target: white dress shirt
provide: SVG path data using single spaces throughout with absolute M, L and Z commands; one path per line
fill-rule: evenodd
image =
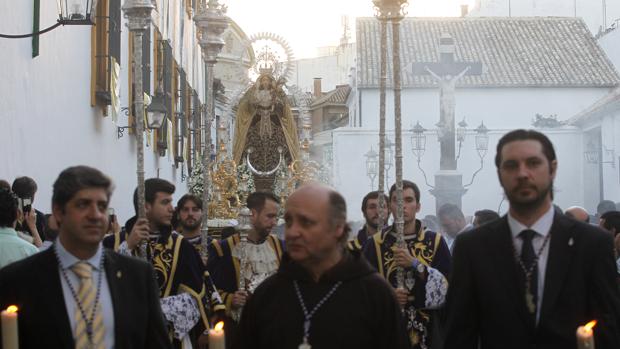
M 523 242 L 519 234 L 524 230 L 530 229 L 537 232 L 532 241 L 534 252 L 537 256 L 540 249 L 541 249 L 545 239 L 550 232 L 554 216 L 554 208 L 552 205 L 548 211 L 529 227 L 524 225 L 518 221 L 509 213 L 507 216 L 509 225 L 512 235 L 512 239 L 515 249 L 520 256 L 522 248 Z M 536 322 L 538 323 L 543 296 L 546 268 L 548 260 L 550 241 L 545 246 L 544 250 L 540 254 L 538 261 L 538 281 Z
M 110 291 L 105 272 L 105 270 L 100 270 L 100 263 L 103 253 L 103 248 L 101 244 L 94 256 L 84 261 L 92 266 L 93 287 L 97 287 L 101 273 L 101 286 L 99 302 L 101 306 L 105 330 L 104 339 L 104 347 L 107 349 L 113 349 L 115 345 L 114 332 L 114 319 L 113 306 Z M 81 261 L 66 250 L 60 241 L 60 239 L 56 239 L 55 246 L 61 265 L 59 269 L 59 273 L 64 299 L 72 333 L 75 339 L 75 330 L 76 324 L 75 313 L 77 304 L 65 279 L 60 268 L 64 269 L 66 275 L 77 295 L 80 285 L 80 278 L 70 269 L 73 265 Z

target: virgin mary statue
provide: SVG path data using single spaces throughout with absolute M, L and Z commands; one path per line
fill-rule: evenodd
M 244 95 L 239 103 L 236 115 L 233 149 L 233 156 L 236 163 L 240 166 L 248 156 L 253 167 L 259 172 L 270 172 L 279 165 L 284 166 L 295 160 L 299 159 L 299 143 L 297 129 L 286 94 L 282 88 L 284 84 L 284 79 L 277 80 L 269 73 L 262 73 L 257 79 L 255 83 Z M 273 183 L 273 175 L 259 175 L 255 174 L 256 190 L 270 190 Z M 282 148 L 283 163 L 280 164 L 280 154 L 277 149 Z

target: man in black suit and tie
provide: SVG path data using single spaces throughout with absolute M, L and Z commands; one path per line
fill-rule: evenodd
M 19 345 L 21 349 L 37 348 L 146 348 L 171 348 L 161 310 L 153 270 L 147 263 L 103 249 L 101 242 L 108 226 L 107 208 L 112 191 L 112 184 L 109 178 L 96 169 L 83 166 L 67 168 L 60 174 L 53 187 L 52 208 L 54 216 L 59 224 L 59 235 L 53 246 L 44 251 L 0 269 L 0 308 L 4 309 L 15 304 L 19 309 Z M 41 297 L 41 291 L 45 292 L 46 297 Z
M 549 139 L 541 133 L 530 130 L 515 130 L 503 136 L 498 143 L 495 161 L 500 182 L 510 203 L 509 213 L 502 218 L 460 235 L 456 239 L 453 260 L 453 271 L 447 298 L 447 330 L 444 349 L 450 349 L 573 348 L 577 348 L 576 333 L 577 327 L 593 320 L 599 321 L 594 330 L 597 349 L 620 349 L 619 319 L 620 313 L 620 297 L 615 282 L 615 267 L 611 237 L 596 227 L 570 219 L 555 211 L 552 204 L 553 184 L 557 168 L 555 152 Z

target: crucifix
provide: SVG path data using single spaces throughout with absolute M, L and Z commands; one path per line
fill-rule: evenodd
M 436 198 L 437 209 L 445 203 L 451 203 L 460 206 L 462 195 L 467 191 L 463 187 L 461 174 L 457 173 L 455 122 L 455 94 L 456 84 L 464 75 L 474 76 L 482 74 L 482 62 L 456 62 L 455 57 L 455 46 L 454 39 L 448 34 L 442 34 L 439 43 L 439 50 L 440 58 L 439 62 L 427 62 L 413 63 L 412 68 L 414 75 L 430 75 L 439 83 L 440 93 L 440 119 L 438 123 L 438 136 L 440 144 L 440 172 L 435 175 L 435 187 L 431 192 Z
M 440 119 L 437 125 L 439 129 L 439 138 L 441 149 L 440 170 L 457 170 L 456 160 L 455 139 L 455 91 L 457 81 L 466 75 L 481 75 L 482 71 L 482 63 L 478 62 L 459 62 L 455 61 L 455 47 L 454 40 L 449 34 L 442 34 L 439 44 L 440 62 L 422 62 L 413 64 L 413 75 L 431 75 L 435 80 L 439 82 L 440 92 Z

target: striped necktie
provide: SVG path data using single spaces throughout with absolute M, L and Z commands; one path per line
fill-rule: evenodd
M 75 349 L 104 349 L 104 337 L 105 329 L 103 323 L 103 317 L 101 309 L 101 305 L 98 301 L 99 294 L 93 285 L 92 270 L 92 266 L 86 262 L 78 262 L 71 267 L 72 271 L 80 278 L 80 285 L 77 297 L 77 302 L 74 317 L 76 321 L 76 326 L 74 334 L 75 338 Z M 93 313 L 93 307 L 97 302 L 97 308 Z

